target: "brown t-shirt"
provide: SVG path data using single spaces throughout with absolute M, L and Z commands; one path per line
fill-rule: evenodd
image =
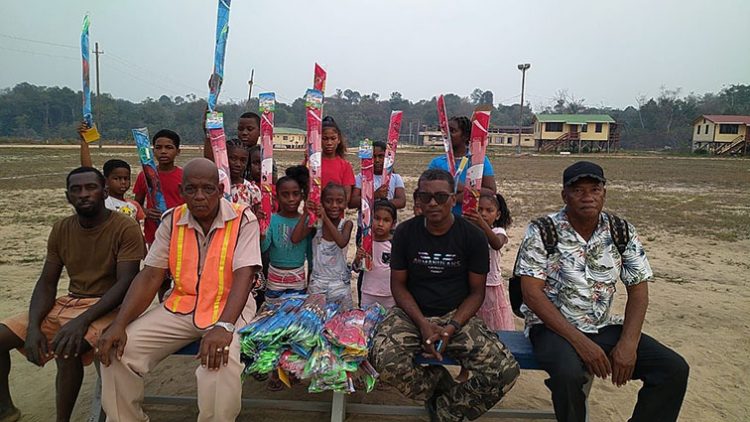
M 117 212 L 111 212 L 109 218 L 99 226 L 90 229 L 84 228 L 79 224 L 77 215 L 70 216 L 55 223 L 50 233 L 47 246 L 47 261 L 65 266 L 70 279 L 69 292 L 75 295 L 98 297 L 105 294 L 117 281 L 116 267 L 118 262 L 139 261 L 145 256 L 145 243 L 138 223 L 130 217 Z

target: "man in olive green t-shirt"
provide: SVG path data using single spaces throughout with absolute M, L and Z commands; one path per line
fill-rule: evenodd
M 28 312 L 0 321 L 0 422 L 15 421 L 20 417 L 20 412 L 13 404 L 9 393 L 10 350 L 15 348 L 24 353 L 29 361 L 41 367 L 54 357 L 57 365 L 57 420 L 69 420 L 81 386 L 84 365 L 93 361 L 93 348 L 100 335 L 112 320 L 140 266 L 140 260 L 145 256 L 145 246 L 139 224 L 129 217 L 105 208 L 106 194 L 103 175 L 95 168 L 81 167 L 72 171 L 67 178 L 66 200 L 75 208 L 76 214 L 58 221 L 51 230 L 47 245 L 47 253 L 42 272 L 33 291 Z M 70 279 L 67 295 L 55 298 L 60 276 L 64 267 Z

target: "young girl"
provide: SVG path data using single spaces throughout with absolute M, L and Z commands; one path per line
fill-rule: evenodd
M 482 194 L 479 200 L 478 212 L 473 212 L 463 215 L 467 220 L 471 221 L 484 231 L 490 245 L 490 269 L 487 275 L 485 299 L 477 314 L 491 331 L 510 330 L 515 330 L 512 311 L 507 293 L 507 287 L 502 279 L 500 266 L 501 248 L 509 241 L 505 229 L 511 224 L 512 220 L 505 200 L 501 194 L 494 195 Z
M 327 302 L 333 302 L 338 303 L 341 309 L 350 309 L 353 304 L 351 292 L 351 272 L 348 267 L 346 256 L 353 223 L 345 219 L 346 201 L 346 195 L 344 187 L 338 184 L 330 183 L 323 189 L 321 197 L 322 208 L 308 201 L 305 206 L 307 210 L 318 213 L 323 227 L 316 231 L 312 240 L 312 252 L 313 262 L 308 292 L 309 294 L 320 293 L 325 294 Z M 300 219 L 294 231 L 292 238 L 293 242 L 307 238 L 312 231 L 308 226 L 306 219 Z
M 339 184 L 343 187 L 345 194 L 345 207 L 349 204 L 355 180 L 354 173 L 351 165 L 344 157 L 347 149 L 345 140 L 340 129 L 332 117 L 326 116 L 322 122 L 322 137 L 321 141 L 322 151 L 321 176 L 321 187 L 327 187 L 329 183 Z
M 307 188 L 308 178 L 307 168 L 301 166 L 295 166 L 287 169 L 285 176 L 277 180 L 276 186 L 279 208 L 277 213 L 272 214 L 269 227 L 262 241 L 261 250 L 269 252 L 269 264 L 265 296 L 265 300 L 270 303 L 278 303 L 282 295 L 286 293 L 305 293 L 306 284 L 305 261 L 311 261 L 311 235 L 300 236 L 296 241 L 293 237 L 293 232 L 300 221 L 305 222 L 298 210 Z
M 377 302 L 387 309 L 396 305 L 390 289 L 390 273 L 391 233 L 397 219 L 397 212 L 392 203 L 386 200 L 380 199 L 375 202 L 374 207 L 372 230 L 373 240 L 372 271 L 363 272 L 361 291 L 360 307 L 365 307 Z M 365 255 L 364 250 L 360 247 L 357 251 L 353 267 L 360 266 Z
M 241 141 L 235 138 L 230 140 L 226 143 L 227 153 L 230 168 L 231 188 L 231 198 L 232 202 L 247 205 L 256 213 L 261 200 L 261 192 L 258 186 L 254 183 L 244 178 L 244 174 L 252 155 L 252 148 L 248 147 Z
M 456 175 L 456 203 L 452 210 L 455 215 L 462 215 L 462 205 L 461 201 L 466 180 L 467 171 L 470 165 L 470 157 L 469 144 L 471 128 L 472 125 L 470 119 L 464 116 L 449 118 L 449 127 L 455 163 Z M 496 185 L 493 168 L 489 158 L 485 156 L 482 178 L 482 185 L 483 191 L 496 193 Z M 446 154 L 442 154 L 433 159 L 428 166 L 428 169 L 438 169 L 449 170 Z M 464 158 L 468 160 L 461 171 L 459 173 L 459 168 L 461 163 Z
M 278 212 L 273 213 L 266 234 L 261 236 L 261 248 L 264 254 L 268 254 L 268 265 L 264 301 L 270 304 L 277 304 L 282 301 L 285 294 L 304 293 L 306 288 L 306 282 L 305 261 L 311 261 L 311 236 L 304 237 L 296 242 L 292 242 L 292 233 L 300 220 L 304 220 L 298 210 L 308 185 L 308 170 L 303 166 L 294 166 L 286 169 L 286 175 L 278 179 L 276 183 L 277 198 L 279 206 Z M 279 391 L 284 388 L 275 371 L 272 371 L 268 380 L 267 389 L 271 391 Z M 265 378 L 261 376 L 255 378 L 261 381 Z

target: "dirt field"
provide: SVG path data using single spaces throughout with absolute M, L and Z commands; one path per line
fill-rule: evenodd
M 609 180 L 607 208 L 635 223 L 656 275 L 644 331 L 679 351 L 691 364 L 691 376 L 681 421 L 750 420 L 749 386 L 750 318 L 748 271 L 750 267 L 750 160 L 700 159 L 654 156 L 590 156 L 585 156 L 602 164 Z M 63 196 L 65 174 L 78 163 L 78 149 L 4 147 L 0 149 L 0 284 L 4 296 L 0 304 L 0 319 L 25 310 L 43 261 L 47 234 L 53 221 L 72 213 Z M 560 190 L 562 170 L 580 157 L 540 156 L 513 157 L 496 155 L 492 159 L 500 191 L 506 196 L 515 221 L 510 231 L 511 242 L 505 251 L 503 267 L 506 276 L 526 224 L 532 217 L 561 208 Z M 49 421 L 54 417 L 54 364 L 39 370 L 15 352 L 10 380 L 15 403 L 23 411 L 23 421 Z M 619 389 L 598 379 L 590 395 L 591 421 L 626 421 L 635 402 L 638 382 Z M 193 373 L 195 363 L 188 358 L 174 357 L 168 359 L 147 378 L 146 394 L 195 394 Z M 551 406 L 541 373 L 523 373 L 517 385 L 502 402 L 501 406 L 537 408 Z M 400 149 L 396 167 L 407 183 L 407 192 L 413 191 L 418 175 L 435 153 L 414 152 Z M 269 420 L 276 417 L 289 421 L 325 420 L 326 414 L 244 410 L 240 420 Z M 147 410 L 155 421 L 191 420 L 197 412 L 193 407 L 149 406 Z M 245 386 L 245 397 L 320 399 L 303 393 L 303 387 L 277 394 L 268 393 L 262 385 L 250 380 Z M 92 149 L 96 166 L 115 156 L 137 164 L 134 149 Z M 89 367 L 74 419 L 85 420 L 95 373 Z M 389 389 L 350 400 L 372 403 L 410 403 Z M 301 152 L 278 152 L 280 168 L 300 162 Z M 177 163 L 183 163 L 200 153 L 196 150 L 184 150 Z M 624 309 L 624 289 L 620 289 L 616 307 Z M 352 414 L 347 420 L 377 420 Z M 60 293 L 66 291 L 67 279 L 60 282 Z M 409 419 L 377 417 L 378 421 Z M 411 215 L 410 203 L 401 218 Z

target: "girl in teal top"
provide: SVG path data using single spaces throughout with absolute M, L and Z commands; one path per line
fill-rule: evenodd
M 279 210 L 271 216 L 270 224 L 261 244 L 262 252 L 269 251 L 269 268 L 265 295 L 268 303 L 277 303 L 282 295 L 286 293 L 304 293 L 306 288 L 305 260 L 311 261 L 311 235 L 296 244 L 291 241 L 291 235 L 301 216 L 298 209 L 306 190 L 308 177 L 307 169 L 303 166 L 295 166 L 287 169 L 286 176 L 279 178 L 276 184 L 276 191 Z

